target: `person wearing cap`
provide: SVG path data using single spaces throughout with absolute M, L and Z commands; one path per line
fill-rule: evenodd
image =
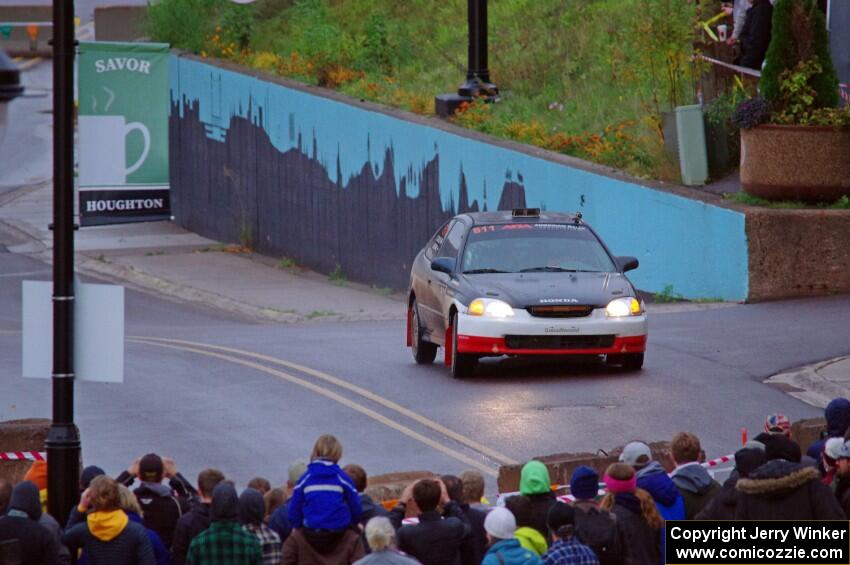
M 6 514 L 0 518 L 0 543 L 17 539 L 22 565 L 53 565 L 59 562 L 59 546 L 47 528 L 39 524 L 38 520 L 42 514 L 38 487 L 32 481 L 22 481 L 12 489 Z
M 730 520 L 734 519 L 738 499 L 737 482 L 742 478 L 747 478 L 756 469 L 767 462 L 765 450 L 754 447 L 745 447 L 734 453 L 735 467 L 722 486 L 720 491 L 709 503 L 705 508 L 696 515 L 695 520 Z
M 616 518 L 611 512 L 602 508 L 597 500 L 599 488 L 599 476 L 595 470 L 587 466 L 580 466 L 574 471 L 570 481 L 570 493 L 575 500 L 572 505 L 576 512 L 575 516 L 576 530 L 580 538 L 583 530 L 588 537 L 585 542 L 596 554 L 602 565 L 621 565 L 625 543 L 622 532 L 618 525 Z M 594 539 L 590 539 L 587 530 L 592 528 Z
M 772 414 L 767 417 L 764 424 L 764 431 L 773 434 L 781 434 L 791 439 L 791 423 L 787 416 L 778 413 L 776 414 Z
M 280 565 L 282 561 L 282 543 L 277 533 L 268 528 L 263 521 L 265 510 L 263 495 L 259 490 L 249 487 L 242 492 L 239 498 L 239 520 L 245 530 L 256 536 L 261 545 L 264 565 Z
M 824 415 L 826 422 L 826 426 L 825 437 L 812 444 L 805 453 L 814 460 L 819 462 L 819 469 L 822 475 L 825 474 L 825 470 L 820 463 L 823 451 L 828 438 L 837 437 L 843 437 L 850 426 L 850 400 L 839 397 L 830 401 L 825 408 Z
M 546 521 L 549 509 L 557 500 L 551 489 L 551 482 L 549 472 L 545 464 L 539 461 L 533 460 L 526 463 L 521 470 L 520 483 L 520 494 L 528 497 L 531 504 L 530 526 L 542 533 L 545 538 L 549 539 Z
M 702 451 L 699 439 L 696 435 L 688 432 L 681 432 L 676 434 L 671 442 L 671 448 L 672 456 L 676 466 L 671 475 L 671 479 L 677 488 L 684 501 L 686 519 L 693 519 L 695 515 L 701 511 L 720 490 L 720 484 L 715 481 L 699 461 Z
M 175 526 L 172 544 L 172 552 L 174 565 L 183 565 L 186 561 L 188 550 L 192 540 L 203 531 L 209 527 L 211 520 L 211 511 L 212 493 L 215 487 L 225 479 L 223 473 L 216 469 L 209 468 L 201 471 L 197 477 L 198 493 L 198 498 L 194 500 L 190 511 L 180 517 Z
M 155 557 L 150 539 L 144 526 L 131 520 L 121 508 L 119 483 L 102 474 L 92 480 L 89 488 L 83 493 L 76 512 L 72 513 L 61 541 L 75 553 L 79 549 L 83 549 L 90 563 L 116 563 L 139 565 L 155 565 Z
M 225 480 L 213 488 L 211 507 L 211 525 L 192 540 L 186 562 L 191 565 L 263 565 L 263 556 L 260 543 L 255 535 L 247 531 L 238 523 L 239 502 L 235 487 Z
M 653 461 L 650 447 L 644 443 L 636 441 L 626 445 L 618 460 L 631 466 L 637 472 L 637 487 L 647 491 L 652 497 L 662 517 L 666 520 L 685 520 L 685 503 L 677 488 L 659 462 Z
M 293 491 L 299 480 L 307 470 L 307 462 L 300 458 L 290 465 L 288 469 L 288 476 L 286 484 L 286 502 L 274 510 L 271 515 L 268 522 L 269 527 L 277 533 L 278 533 L 283 543 L 291 533 L 292 529 L 288 516 L 288 501 L 291 497 Z
M 548 526 L 552 534 L 554 542 L 547 552 L 542 556 L 542 560 L 545 565 L 599 565 L 599 560 L 593 550 L 579 541 L 575 534 L 575 522 L 576 510 L 570 505 L 559 502 L 551 507 L 547 520 Z
M 176 525 L 181 516 L 189 511 L 191 500 L 197 495 L 197 491 L 177 470 L 173 460 L 161 457 L 154 453 L 149 453 L 138 459 L 115 480 L 130 488 L 137 477 L 141 481 L 140 486 L 133 491 L 138 499 L 143 511 L 145 527 L 157 532 L 167 547 L 171 548 Z M 162 484 L 164 477 L 170 481 L 168 485 Z
M 846 516 L 830 487 L 823 484 L 819 473 L 815 468 L 800 463 L 800 451 L 797 445 L 781 435 L 777 435 L 766 445 L 766 454 L 767 462 L 750 472 L 746 478 L 740 478 L 735 486 L 738 493 L 734 519 L 757 520 L 761 519 L 778 520 L 822 520 L 826 519 L 845 520 Z
M 514 515 L 505 507 L 497 507 L 490 511 L 485 518 L 484 526 L 487 536 L 489 546 L 481 565 L 534 565 L 542 563 L 539 557 L 532 551 L 525 549 L 515 537 L 516 523 Z
M 612 463 L 606 470 L 603 480 L 607 491 L 600 504 L 603 509 L 608 510 L 615 515 L 618 527 L 622 535 L 626 557 L 624 561 L 630 565 L 657 565 L 662 562 L 663 552 L 662 546 L 663 538 L 662 530 L 664 523 L 651 496 L 645 491 L 637 487 L 636 473 L 632 467 L 624 463 Z
M 81 473 L 79 481 L 80 493 L 84 492 L 90 485 L 92 480 L 96 477 L 107 474 L 101 467 L 95 465 L 91 465 L 84 468 Z

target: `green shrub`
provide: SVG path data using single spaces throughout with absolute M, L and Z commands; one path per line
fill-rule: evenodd
M 766 55 L 766 63 L 759 82 L 760 93 L 770 102 L 776 104 L 781 102 L 783 95 L 782 88 L 783 74 L 795 71 L 800 64 L 811 61 L 820 68 L 808 77 L 807 83 L 814 93 L 811 104 L 815 108 L 835 107 L 839 103 L 837 78 L 829 50 L 829 44 L 824 15 L 813 0 L 777 0 L 773 13 L 771 42 Z
M 216 17 L 218 12 L 227 0 L 159 0 L 150 4 L 147 11 L 147 19 L 143 27 L 145 31 L 153 40 L 170 44 L 175 47 L 198 53 L 203 50 L 207 38 L 214 30 Z

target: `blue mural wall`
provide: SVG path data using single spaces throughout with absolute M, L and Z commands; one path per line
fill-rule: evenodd
M 412 257 L 441 223 L 459 211 L 504 209 L 525 205 L 560 211 L 581 211 L 616 254 L 638 256 L 642 266 L 629 276 L 641 290 L 656 292 L 668 285 L 687 298 L 715 297 L 743 301 L 747 295 L 748 269 L 744 214 L 570 166 L 353 105 L 222 68 L 189 56 L 174 57 L 171 69 L 171 183 L 174 215 L 179 224 L 216 239 L 235 241 L 249 237 L 260 252 L 291 257 L 326 273 L 339 265 L 350 279 L 404 289 Z

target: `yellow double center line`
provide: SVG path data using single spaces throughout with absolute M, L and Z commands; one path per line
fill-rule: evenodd
M 207 356 L 254 369 L 271 375 L 331 399 L 406 435 L 438 451 L 476 468 L 493 477 L 497 476 L 497 467 L 469 456 L 422 434 L 362 404 L 307 379 L 287 373 L 256 362 L 260 361 L 291 369 L 351 392 L 404 416 L 431 430 L 459 443 L 500 464 L 517 464 L 516 460 L 477 442 L 411 410 L 362 387 L 321 371 L 292 362 L 259 353 L 218 345 L 175 339 L 139 336 L 127 337 L 130 342 L 172 349 Z

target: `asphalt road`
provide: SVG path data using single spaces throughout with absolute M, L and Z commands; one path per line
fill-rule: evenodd
M 77 383 L 77 412 L 86 463 L 98 463 L 114 474 L 138 455 L 154 450 L 174 457 L 180 467 L 192 475 L 205 466 L 218 466 L 241 485 L 257 474 L 282 482 L 287 464 L 308 454 L 316 436 L 328 432 L 339 435 L 345 447 L 344 461 L 362 463 L 370 473 L 423 469 L 456 473 L 474 465 L 492 474 L 500 463 L 550 453 L 611 448 L 636 438 L 652 441 L 670 438 L 679 429 L 698 432 L 710 457 L 734 451 L 743 426 L 755 432 L 767 414 L 778 410 L 794 418 L 813 416 L 819 411 L 761 383 L 761 379 L 786 368 L 850 353 L 846 335 L 850 297 L 832 297 L 653 315 L 646 367 L 638 374 L 625 374 L 601 365 L 544 364 L 509 361 L 485 363 L 478 376 L 468 381 L 453 381 L 442 366 L 415 366 L 403 341 L 403 322 L 304 323 L 290 326 L 252 323 L 134 292 L 126 295 L 127 344 L 124 384 Z M 48 265 L 0 251 L 0 419 L 50 416 L 50 382 L 20 378 L 20 280 L 50 278 Z M 192 344 L 213 344 L 226 350 Z

